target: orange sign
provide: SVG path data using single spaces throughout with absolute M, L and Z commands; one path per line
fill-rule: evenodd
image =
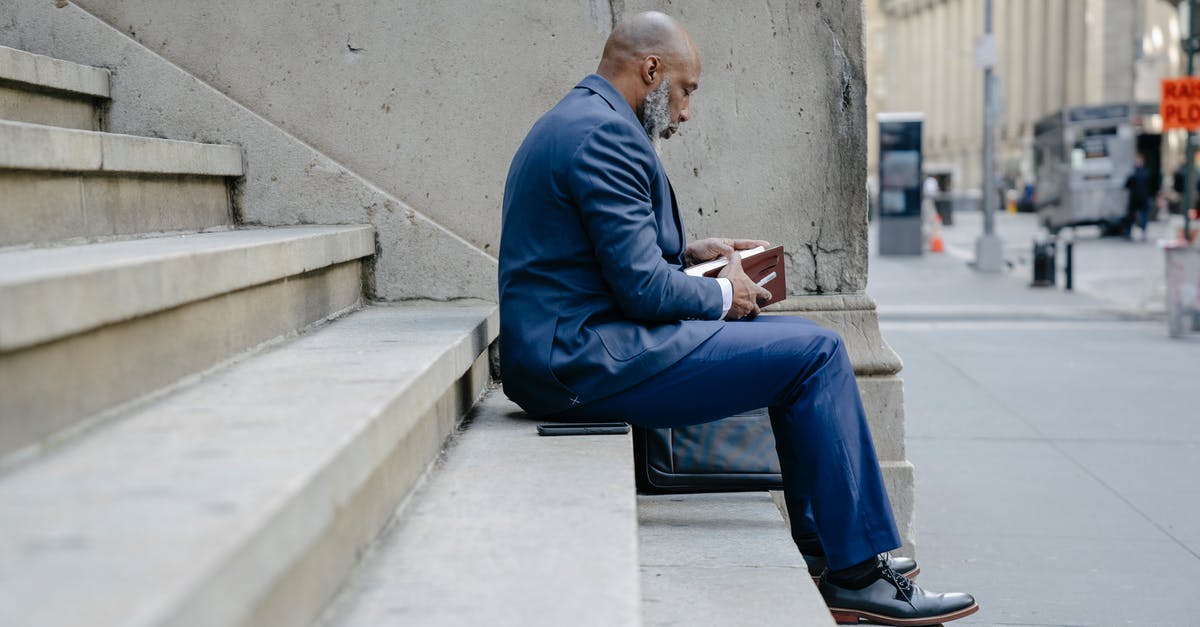
M 1162 78 L 1161 85 L 1160 113 L 1162 120 L 1162 129 L 1182 128 L 1192 130 L 1200 129 L 1200 77 Z

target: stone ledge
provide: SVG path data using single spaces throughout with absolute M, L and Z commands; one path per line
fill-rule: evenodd
M 0 468 L 10 460 L 34 457 L 72 440 L 106 419 L 104 412 L 121 413 L 120 405 L 139 401 L 232 359 L 262 344 L 312 327 L 361 308 L 362 260 L 355 260 L 157 312 L 14 352 L 0 354 Z
M 65 173 L 0 170 L 0 225 L 0 247 L 76 244 L 107 238 L 157 233 L 190 232 L 234 226 L 227 182 L 220 177 L 167 175 Z
M 795 296 L 764 309 L 766 314 L 796 315 L 811 319 L 826 327 L 839 332 L 844 338 L 857 376 L 891 375 L 899 373 L 903 366 L 901 359 L 883 339 L 880 331 L 875 301 L 865 292 L 840 294 Z
M 485 380 L 487 346 L 497 336 L 498 320 L 494 304 L 462 302 L 367 308 L 295 340 L 208 375 L 192 387 L 160 399 L 66 447 L 0 478 L 0 624 L 74 625 L 85 615 L 91 625 L 264 625 L 309 624 L 406 491 L 438 451 L 460 414 L 474 400 Z
M 27 52 L 9 47 L 0 46 L 0 79 L 29 85 L 39 88 L 66 92 L 77 95 L 104 98 L 110 98 L 110 74 L 108 70 Z
M 638 497 L 646 625 L 650 627 L 677 625 L 831 626 L 835 623 L 813 583 L 777 506 L 767 492 L 735 494 L 706 494 Z
M 29 170 L 148 173 L 153 174 L 184 174 L 214 176 L 241 176 L 243 172 L 242 152 L 239 146 L 179 141 L 56 127 L 9 121 L 0 121 L 0 169 Z
M 446 451 L 445 462 L 397 515 L 392 527 L 367 557 L 361 569 L 317 624 L 329 627 L 362 627 L 400 623 L 427 626 L 635 626 L 641 624 L 635 494 L 630 436 L 588 436 L 538 437 L 534 422 L 524 418 L 519 409 L 497 389 L 482 401 L 470 425 Z
M 373 229 L 367 225 L 246 229 L 60 247 L 0 252 L 0 351 L 27 347 L 111 323 L 374 254 Z
M 63 97 L 60 92 L 38 91 L 27 88 L 22 84 L 0 80 L 0 120 L 5 120 L 67 128 L 96 131 L 101 130 L 99 117 L 94 98 Z

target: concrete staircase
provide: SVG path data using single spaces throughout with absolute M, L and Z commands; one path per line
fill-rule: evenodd
M 104 115 L 110 77 L 107 71 L 0 47 L 0 530 L 0 625 L 274 626 L 279 625 L 576 625 L 761 624 L 831 624 L 767 496 L 636 498 L 629 437 L 540 438 L 516 406 L 488 387 L 489 353 L 499 330 L 496 305 L 479 301 L 363 304 L 363 265 L 376 253 L 373 228 L 358 225 L 249 228 L 238 224 L 236 183 L 244 173 L 241 148 L 105 133 Z
M 484 389 L 488 379 L 488 350 L 498 331 L 495 305 L 470 301 L 365 306 L 362 300 L 364 263 L 375 253 L 373 228 L 359 225 L 246 228 L 237 224 L 232 184 L 244 173 L 241 148 L 105 133 L 103 116 L 110 78 L 108 71 L 0 47 L 0 530 L 0 625 L 287 625 L 308 623 L 318 615 Z

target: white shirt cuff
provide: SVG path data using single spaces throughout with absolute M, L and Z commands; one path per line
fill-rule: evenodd
M 722 307 L 721 320 L 725 317 L 731 308 L 733 299 L 733 288 L 730 280 L 726 278 L 716 278 L 722 291 Z

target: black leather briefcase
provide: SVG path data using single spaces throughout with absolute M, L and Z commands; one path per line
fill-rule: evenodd
M 633 436 L 636 483 L 639 492 L 649 494 L 722 492 L 745 492 L 783 489 L 777 452 L 767 410 L 763 408 L 708 423 L 681 428 L 645 429 L 634 427 Z

